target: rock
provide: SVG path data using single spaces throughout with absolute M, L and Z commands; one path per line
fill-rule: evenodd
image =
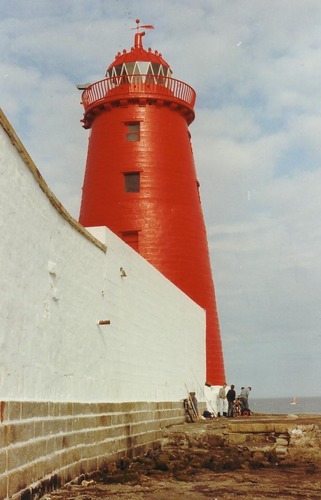
M 92 484 L 95 484 L 95 481 L 93 480 L 84 480 L 81 482 L 81 486 L 86 487 Z
M 280 438 L 280 437 L 276 439 L 276 445 L 279 446 L 287 447 L 288 445 L 288 440 L 284 438 Z
M 117 470 L 117 466 L 116 462 L 113 461 L 108 463 L 106 468 L 108 472 L 108 473 L 112 473 Z
M 276 452 L 277 456 L 281 456 L 281 457 L 287 454 L 288 450 L 287 451 L 287 447 L 283 446 L 276 446 L 275 450 L 275 454 Z

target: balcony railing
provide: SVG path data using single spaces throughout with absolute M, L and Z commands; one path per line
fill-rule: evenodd
M 85 111 L 94 104 L 102 100 L 110 100 L 120 98 L 137 97 L 141 97 L 178 100 L 189 107 L 193 109 L 196 98 L 196 94 L 192 87 L 181 81 L 169 77 L 149 75 L 125 75 L 108 78 L 94 83 L 85 89 L 82 95 L 82 101 Z

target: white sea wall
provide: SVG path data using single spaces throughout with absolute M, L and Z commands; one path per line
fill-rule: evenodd
M 0 122 L 0 227 L 1 234 L 0 253 L 0 400 L 86 402 L 177 401 L 185 397 L 187 390 L 195 390 L 200 400 L 205 379 L 205 312 L 164 277 L 138 254 L 106 228 L 97 229 L 95 234 L 107 244 L 102 245 L 69 216 L 48 188 L 1 111 Z M 97 325 L 99 320 L 109 320 L 111 324 Z M 120 267 L 127 275 L 122 277 Z

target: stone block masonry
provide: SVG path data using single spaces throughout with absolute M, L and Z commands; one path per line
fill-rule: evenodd
M 44 489 L 52 489 L 85 471 L 89 472 L 122 455 L 132 455 L 157 444 L 162 427 L 185 420 L 181 401 L 188 391 L 196 391 L 197 399 L 201 402 L 201 389 L 206 379 L 206 312 L 167 279 L 154 267 L 109 229 L 105 227 L 86 229 L 71 217 L 51 191 L 0 108 L 0 214 L 2 233 L 0 249 L 1 274 L 0 333 L 0 499 L 9 498 L 23 500 L 39 498 Z
M 80 474 L 102 469 L 112 460 L 116 460 L 124 456 L 133 457 L 147 449 L 157 447 L 161 440 L 163 428 L 184 422 L 185 416 L 182 402 L 76 403 L 2 401 L 1 406 L 0 443 L 0 499 L 24 500 L 38 497 L 64 484 Z
M 225 433 L 226 444 L 230 446 L 237 446 L 249 450 L 258 456 L 262 455 L 269 456 L 272 452 L 278 462 L 285 462 L 292 463 L 297 462 L 320 461 L 321 455 L 321 436 L 320 417 L 306 416 L 300 416 L 292 415 L 282 419 L 277 420 L 272 417 L 261 417 L 261 421 L 258 421 L 259 417 L 242 422 L 236 419 L 228 423 Z
M 87 230 L 71 217 L 51 191 L 6 118 L 0 109 L 0 217 L 2 225 L 0 286 L 2 293 L 0 304 L 0 421 L 0 498 L 37 498 L 36 488 L 41 490 L 44 477 L 47 489 L 54 488 L 83 471 L 87 472 L 122 454 L 133 454 L 158 442 L 160 429 L 185 419 L 181 401 L 188 391 L 196 391 L 199 402 L 203 394 L 197 392 L 205 382 L 205 349 L 206 313 L 134 250 L 106 227 Z
M 68 214 L 50 190 L 0 109 L 0 218 L 2 233 L 0 248 L 0 287 L 2 292 L 0 304 L 0 400 L 33 401 L 95 402 L 178 401 L 186 395 L 186 386 L 192 391 L 205 384 L 205 342 L 206 312 L 176 287 L 128 245 L 106 227 L 85 229 Z

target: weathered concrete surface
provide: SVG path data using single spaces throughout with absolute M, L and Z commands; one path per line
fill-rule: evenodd
M 42 499 L 63 500 L 77 498 L 84 500 L 90 500 L 100 498 L 125 499 L 177 500 L 183 497 L 187 499 L 229 499 L 233 498 L 252 499 L 275 498 L 279 499 L 298 498 L 321 499 L 321 416 L 314 415 L 294 416 L 264 416 L 256 415 L 247 418 L 229 419 L 222 418 L 211 421 L 202 420 L 194 424 L 183 424 L 164 429 L 162 449 L 151 450 L 145 455 L 132 460 L 125 458 L 118 463 L 110 463 L 107 469 L 89 477 L 82 476 L 61 490 L 44 495 Z
M 235 420 L 228 424 L 225 433 L 227 444 L 241 445 L 251 451 L 256 452 L 260 452 L 268 456 L 274 455 L 276 460 L 289 463 L 292 462 L 304 462 L 317 460 L 321 460 L 321 421 L 319 416 L 297 416 L 289 415 L 281 421 L 277 420 L 273 417 L 263 417 L 259 420 L 249 420 L 243 423 Z

